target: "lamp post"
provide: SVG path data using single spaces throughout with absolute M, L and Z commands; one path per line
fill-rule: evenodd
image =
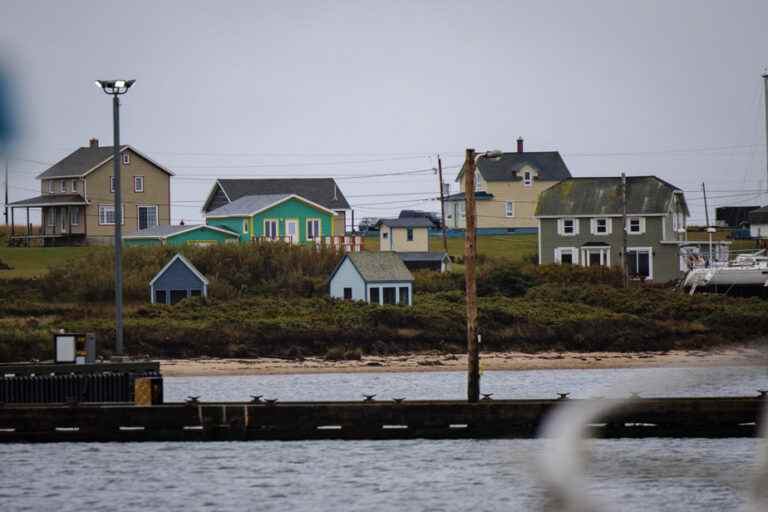
M 465 272 L 467 323 L 468 379 L 468 402 L 477 402 L 480 397 L 479 337 L 477 325 L 476 257 L 477 253 L 476 240 L 475 174 L 477 161 L 484 158 L 497 160 L 502 156 L 502 152 L 497 150 L 478 154 L 471 148 L 466 150 L 464 173 L 465 215 L 466 222 L 465 229 Z
M 122 266 L 122 222 L 123 218 L 121 186 L 121 173 L 119 129 L 119 96 L 125 94 L 136 80 L 96 80 L 96 85 L 105 93 L 113 96 L 113 116 L 114 134 L 113 157 L 114 193 L 114 234 L 115 256 L 115 295 L 116 317 L 116 342 L 115 347 L 116 355 L 120 356 L 124 355 L 123 324 L 123 289 Z

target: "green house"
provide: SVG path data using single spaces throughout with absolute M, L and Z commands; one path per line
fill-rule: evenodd
M 335 212 L 296 194 L 269 194 L 244 196 L 207 213 L 205 222 L 208 226 L 220 228 L 238 233 L 242 242 L 253 240 L 272 240 L 298 244 L 302 243 L 319 242 L 324 238 L 334 236 L 334 224 Z
M 220 244 L 228 242 L 236 244 L 239 238 L 237 233 L 221 227 L 204 225 L 187 225 L 173 226 L 162 225 L 138 231 L 123 237 L 126 246 L 150 246 L 171 245 L 175 246 L 186 245 L 196 245 L 200 246 Z

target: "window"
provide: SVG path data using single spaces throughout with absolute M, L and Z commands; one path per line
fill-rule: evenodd
M 321 230 L 321 224 L 320 219 L 307 219 L 306 223 L 306 227 L 307 239 L 312 240 L 316 239 L 320 239 L 322 235 Z
M 75 207 L 77 208 L 72 209 L 71 212 L 70 221 L 72 226 L 79 226 L 80 224 L 81 211 L 80 208 Z
M 133 181 L 134 179 L 134 192 L 139 193 L 143 193 L 144 191 L 144 177 L 142 176 L 134 176 Z
M 73 193 L 78 191 L 78 184 L 77 180 L 72 180 L 71 183 L 71 192 L 73 192 Z
M 182 300 L 188 297 L 188 293 L 187 290 L 170 290 L 170 304 L 176 304 Z
M 383 287 L 383 303 L 385 304 L 392 305 L 396 304 L 396 299 L 397 287 Z
M 137 210 L 138 218 L 138 228 L 139 230 L 151 228 L 158 225 L 158 208 L 155 204 L 150 206 L 138 206 Z
M 559 247 L 555 248 L 554 255 L 554 259 L 555 263 L 560 264 L 578 264 L 578 253 L 576 247 Z
M 278 240 L 278 220 L 264 220 L 264 236 L 271 240 Z
M 350 287 L 345 287 L 343 290 L 343 296 L 344 300 L 352 300 L 353 296 L 353 289 Z
M 247 234 L 248 232 L 248 222 L 245 218 L 242 222 L 242 230 L 243 234 Z
M 61 207 L 59 210 L 59 216 L 61 227 L 61 231 L 62 233 L 66 231 L 67 227 L 67 211 L 65 207 Z
M 52 194 L 53 192 L 54 194 L 54 182 L 53 180 L 49 180 L 48 183 L 48 193 Z
M 382 232 L 382 238 L 384 239 L 388 239 L 388 234 L 390 233 L 383 231 Z
M 407 241 L 413 241 L 414 239 L 414 231 L 412 227 L 408 227 L 407 230 Z
M 523 177 L 523 185 L 526 187 L 531 187 L 533 183 L 533 175 L 531 171 L 525 171 Z
M 406 285 L 406 287 L 399 287 L 399 304 L 404 305 L 408 305 L 410 304 L 409 295 L 409 289 Z
M 611 220 L 607 218 L 597 218 L 595 219 L 591 219 L 591 233 L 595 235 L 604 235 L 611 234 L 612 231 Z
M 67 191 L 66 182 L 65 180 L 61 180 L 60 183 L 60 192 L 64 193 Z
M 480 190 L 481 186 L 481 177 L 479 173 L 477 172 L 476 171 L 475 178 L 475 188 L 476 190 Z
M 127 151 L 122 153 L 122 163 L 125 165 L 129 165 L 130 163 L 130 155 Z
M 464 219 L 465 217 L 465 210 L 466 210 L 464 201 L 463 203 L 462 201 L 460 204 L 459 202 L 459 213 L 461 218 Z
M 115 178 L 114 176 L 110 176 L 110 192 L 113 193 L 115 192 Z
M 373 304 L 379 304 L 380 302 L 380 292 L 379 288 L 371 288 L 370 291 L 370 298 L 369 302 Z
M 51 228 L 55 227 L 55 210 L 54 208 L 50 208 L 46 210 L 47 223 L 48 227 L 52 227 Z
M 645 218 L 641 217 L 632 217 L 627 220 L 627 229 L 628 233 L 635 234 L 641 234 L 645 233 Z
M 573 236 L 579 234 L 579 225 L 577 219 L 567 218 L 562 219 L 558 219 L 558 234 L 565 236 Z
M 99 219 L 99 225 L 115 225 L 115 209 L 113 205 L 99 205 L 98 209 Z M 121 224 L 124 224 L 124 207 L 121 211 L 122 216 L 122 220 Z
M 165 304 L 167 303 L 166 292 L 165 290 L 155 290 L 155 303 L 158 304 Z
M 514 217 L 514 204 L 512 201 L 508 201 L 506 202 L 505 203 L 505 211 L 506 217 Z
M 629 274 L 634 278 L 643 280 L 648 279 L 652 279 L 652 262 L 651 258 L 652 248 L 627 248 L 627 262 Z

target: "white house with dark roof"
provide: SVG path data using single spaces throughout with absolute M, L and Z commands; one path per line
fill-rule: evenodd
M 100 146 L 97 139 L 91 139 L 88 146 L 79 148 L 37 176 L 41 186 L 40 195 L 10 203 L 11 214 L 20 209 L 28 215 L 29 209 L 39 208 L 41 212 L 41 233 L 34 235 L 30 233 L 12 233 L 11 242 L 18 242 L 36 238 L 41 239 L 47 245 L 94 243 L 108 244 L 113 242 L 115 220 L 113 162 L 113 146 Z M 170 180 L 172 172 L 131 146 L 125 145 L 119 149 L 123 211 L 122 223 L 126 232 L 170 224 Z
M 478 159 L 475 176 L 477 228 L 479 234 L 500 234 L 512 232 L 535 232 L 537 225 L 535 214 L 536 205 L 540 194 L 557 183 L 572 176 L 558 151 L 536 152 L 524 151 L 523 140 L 518 138 L 516 152 L 505 152 L 497 159 Z M 465 229 L 466 223 L 464 188 L 464 168 L 462 167 L 456 179 L 460 187 L 461 192 L 445 197 L 445 222 L 447 227 L 453 229 Z
M 336 235 L 341 236 L 346 232 L 346 223 L 352 209 L 333 178 L 247 179 L 229 179 L 219 178 L 215 182 L 202 207 L 202 211 L 206 216 L 226 205 L 247 196 L 258 196 L 293 195 L 299 196 L 334 213 L 334 225 L 333 230 Z
M 398 255 L 393 252 L 359 252 L 345 255 L 329 277 L 330 297 L 354 301 L 363 301 L 374 304 L 394 304 L 413 305 L 413 276 Z
M 430 252 L 429 231 L 434 225 L 433 221 L 424 215 L 419 217 L 402 217 L 395 219 L 381 219 L 377 224 L 379 231 L 379 250 L 383 252 L 391 251 L 397 253 L 405 264 L 411 270 L 433 270 L 444 272 L 450 268 L 450 258 L 446 252 Z

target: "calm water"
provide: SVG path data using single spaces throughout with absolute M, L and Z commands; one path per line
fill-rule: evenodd
M 0 511 L 37 510 L 75 511 L 88 510 L 279 510 L 302 511 L 377 510 L 419 511 L 426 510 L 541 510 L 547 493 L 536 481 L 534 461 L 545 445 L 539 440 L 441 441 L 408 441 L 92 444 L 0 445 Z M 736 510 L 743 501 L 753 469 L 757 441 L 750 439 L 722 440 L 610 440 L 593 442 L 590 492 L 602 501 L 618 503 L 606 510 L 668 511 Z M 550 397 L 565 390 L 579 396 L 625 394 L 624 382 L 631 381 L 631 389 L 651 395 L 745 395 L 767 386 L 768 374 L 765 369 L 730 368 L 698 370 L 650 369 L 629 370 L 489 372 L 483 376 L 483 389 L 500 397 Z M 255 393 L 286 400 L 335 399 L 357 400 L 362 393 L 378 393 L 382 399 L 395 396 L 414 398 L 461 398 L 464 394 L 464 376 L 457 373 L 407 373 L 393 374 L 271 376 L 166 379 L 167 400 L 180 400 L 193 393 L 205 400 L 242 400 Z

